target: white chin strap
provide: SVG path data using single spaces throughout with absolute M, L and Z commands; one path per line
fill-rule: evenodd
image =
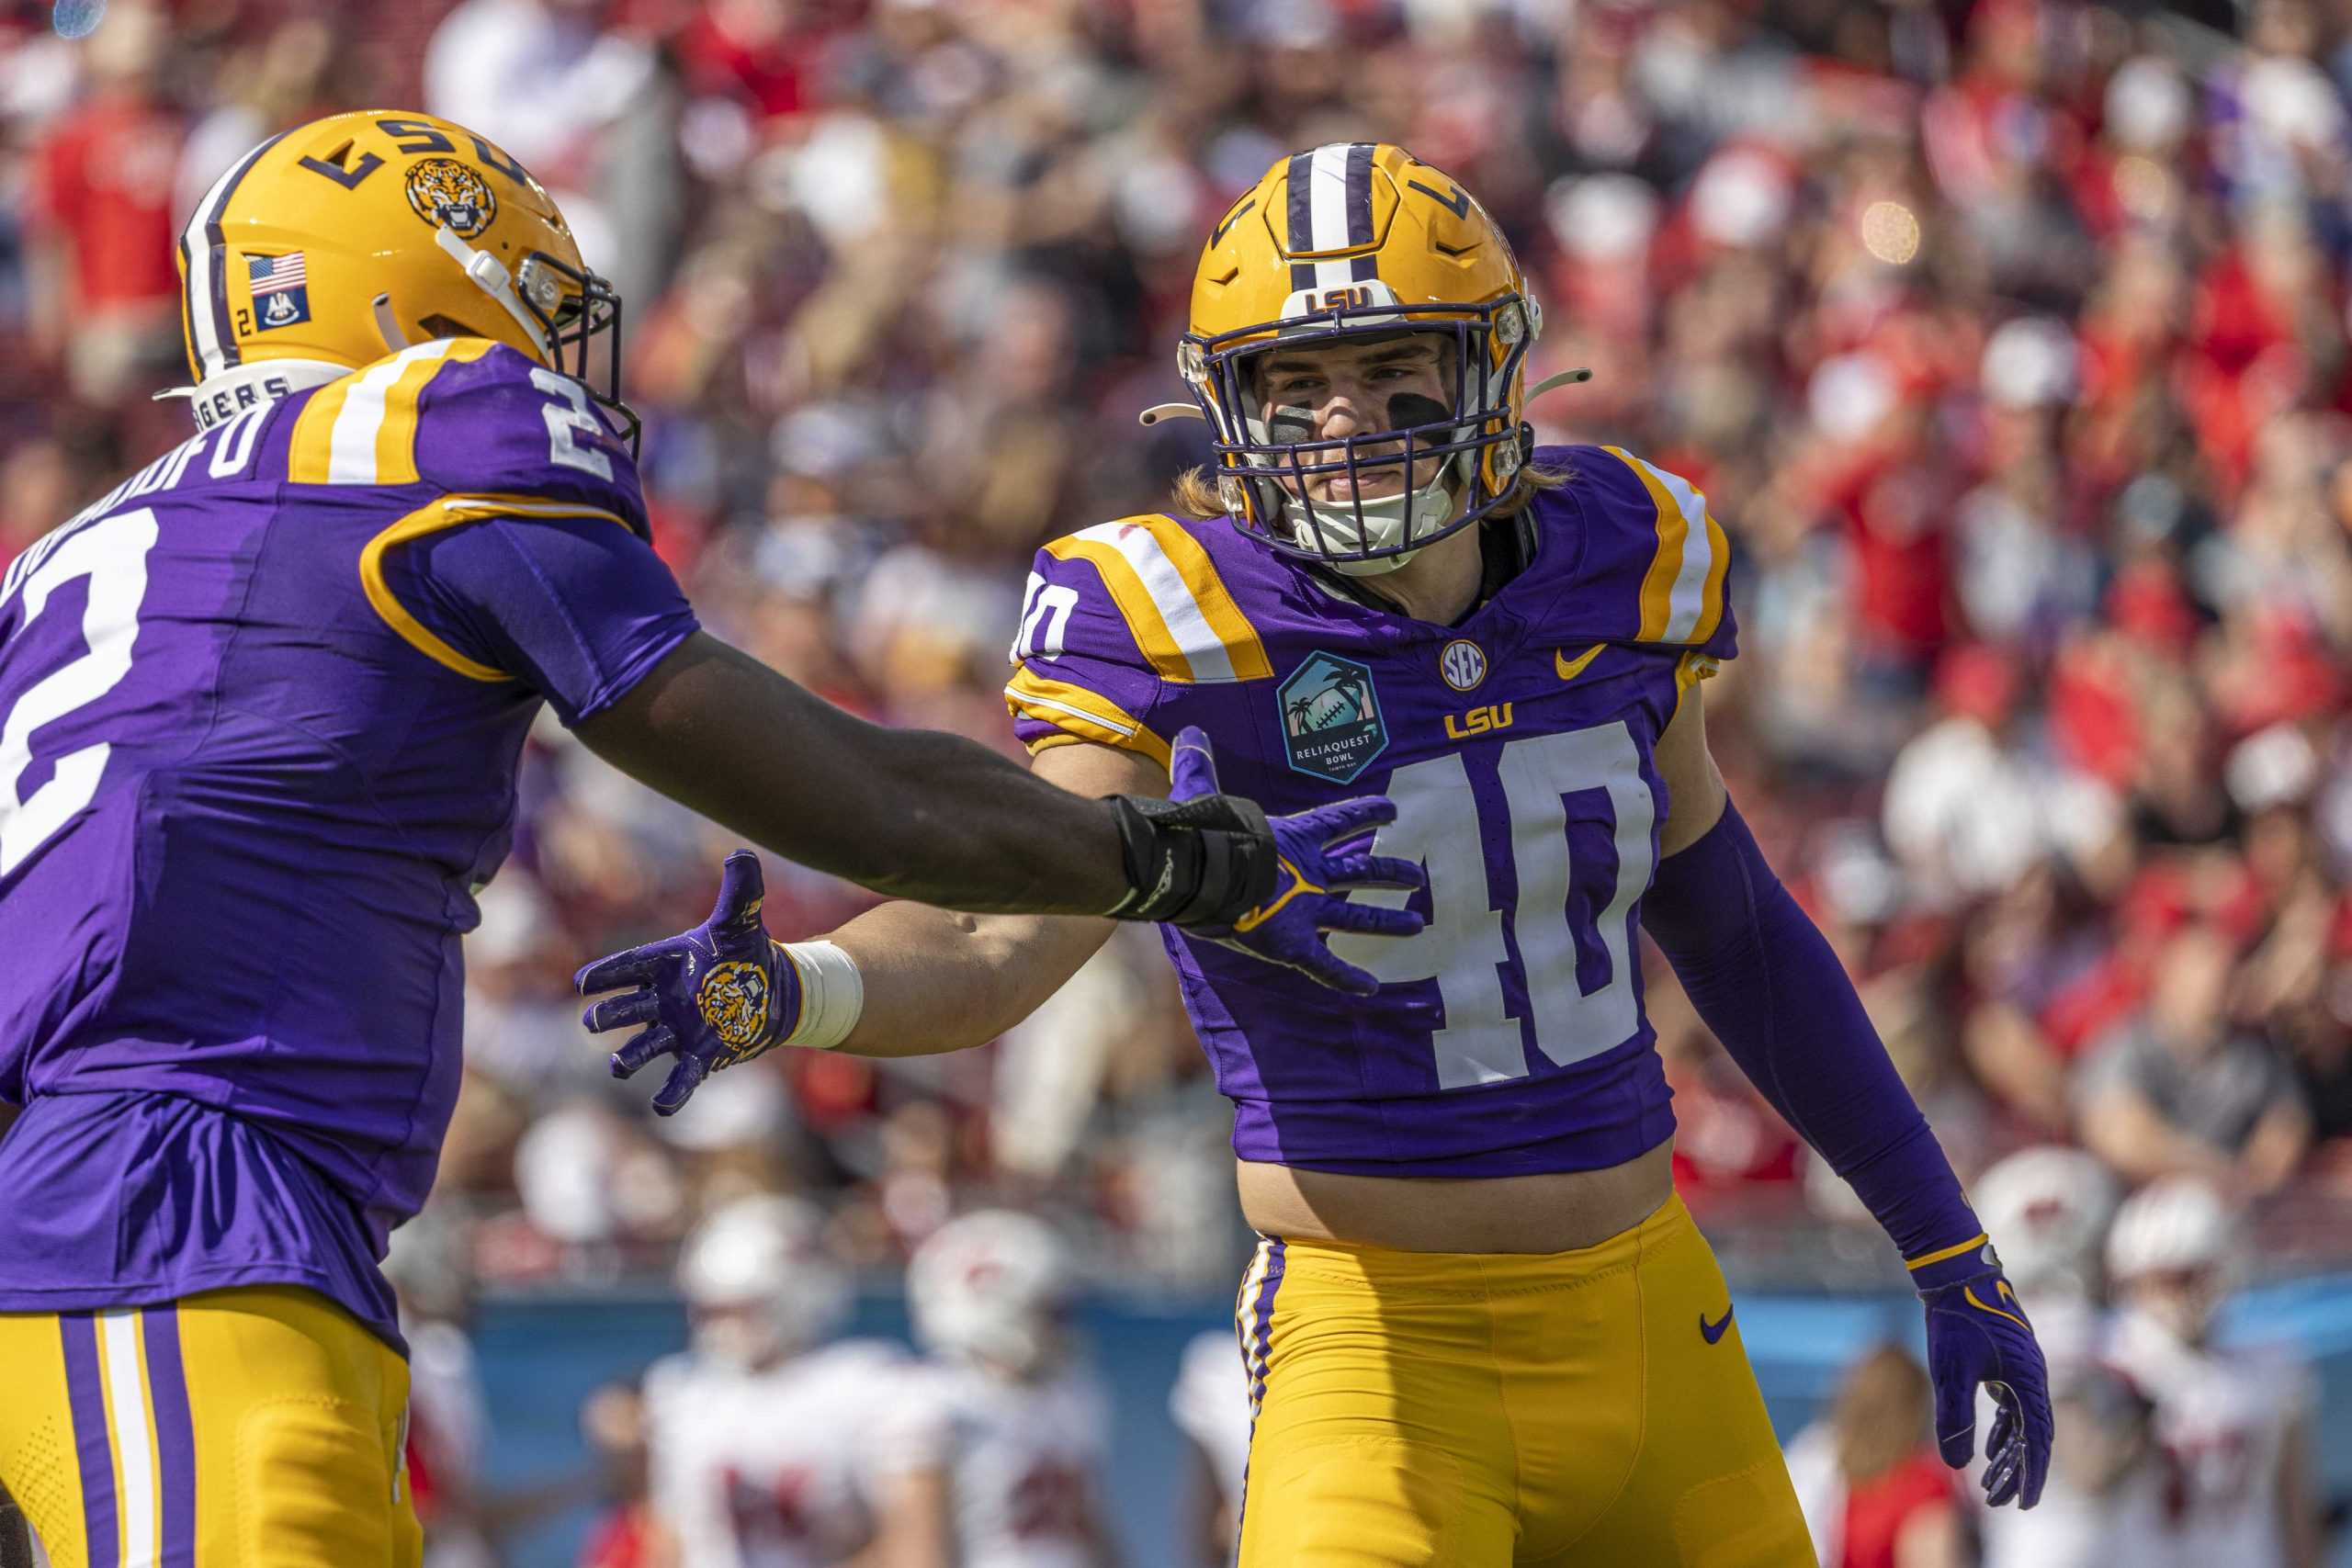
M 1319 548 L 1348 552 L 1392 547 L 1417 535 L 1433 532 L 1451 521 L 1461 504 L 1453 483 L 1456 463 L 1449 461 L 1431 482 L 1417 491 L 1365 500 L 1356 504 L 1309 502 L 1285 492 L 1283 512 L 1296 541 Z M 1328 562 L 1340 574 L 1355 578 L 1380 577 L 1403 567 L 1418 557 L 1419 550 L 1363 559 Z
M 507 311 L 537 349 L 541 361 L 553 363 L 549 346 L 540 326 L 522 304 L 508 269 L 495 256 L 469 246 L 447 226 L 435 228 L 435 241 L 440 248 L 457 261 L 470 280 Z

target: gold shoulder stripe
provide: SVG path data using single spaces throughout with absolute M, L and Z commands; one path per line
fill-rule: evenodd
M 479 360 L 497 345 L 488 339 L 441 339 L 404 349 L 325 387 L 311 396 L 297 421 L 288 453 L 288 478 L 295 483 L 401 484 L 417 482 L 414 451 L 419 400 L 424 389 L 445 365 Z
M 1709 552 L 1709 558 L 1702 590 L 1700 615 L 1690 638 L 1692 643 L 1702 645 L 1713 637 L 1723 619 L 1725 603 L 1725 581 L 1731 558 L 1731 549 L 1724 531 L 1709 512 L 1704 514 L 1705 536 Z
M 1080 558 L 1092 562 L 1147 660 L 1161 678 L 1181 682 L 1240 681 L 1272 678 L 1272 665 L 1260 638 L 1223 582 L 1205 549 L 1173 518 L 1151 514 L 1095 525 L 1047 544 L 1046 551 L 1059 560 Z
M 382 422 L 376 437 L 377 482 L 389 485 L 418 482 L 415 443 L 419 428 L 421 398 L 430 382 L 447 366 L 475 362 L 498 346 L 489 339 L 448 340 L 444 354 L 422 358 L 403 370 L 386 394 Z
M 1206 548 L 1179 522 L 1164 513 L 1136 518 L 1175 566 L 1198 611 L 1224 651 L 1232 681 L 1272 679 L 1273 669 L 1256 631 L 1222 580 Z
M 1723 580 L 1728 565 L 1728 543 L 1721 528 L 1708 514 L 1703 495 L 1685 481 L 1616 446 L 1602 448 L 1626 464 L 1641 482 L 1654 507 L 1657 544 L 1639 592 L 1641 640 L 1685 643 L 1703 641 L 1721 621 Z
M 1009 711 L 1055 727 L 1073 739 L 1133 750 L 1151 757 L 1165 769 L 1172 765 L 1172 750 L 1166 740 L 1116 704 L 1087 688 L 1035 675 L 1024 666 L 1003 689 Z
M 1653 504 L 1657 542 L 1651 563 L 1645 571 L 1639 595 L 1640 617 L 1638 639 L 1652 642 L 1663 637 L 1669 614 L 1671 591 L 1679 568 L 1688 525 L 1679 507 L 1651 468 L 1618 446 L 1602 448 L 1628 467 L 1644 486 Z
M 358 570 L 363 590 L 373 610 L 406 642 L 442 665 L 470 679 L 491 683 L 509 680 L 509 674 L 458 652 L 424 625 L 396 598 L 384 579 L 383 557 L 390 548 L 440 531 L 494 517 L 512 515 L 603 519 L 627 528 L 627 521 L 607 511 L 535 497 L 495 493 L 447 496 L 401 516 L 369 539 L 360 551 Z

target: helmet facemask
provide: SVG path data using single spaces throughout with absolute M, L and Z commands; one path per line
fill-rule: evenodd
M 574 266 L 542 249 L 530 250 L 511 275 L 494 256 L 469 246 L 445 224 L 437 227 L 435 238 L 481 289 L 505 310 L 538 345 L 548 367 L 580 384 L 593 400 L 616 413 L 619 434 L 636 455 L 641 429 L 641 418 L 621 398 L 621 297 L 608 280 L 582 266 Z M 592 344 L 601 338 L 606 348 L 605 386 L 600 390 L 591 375 Z
M 622 399 L 622 297 L 607 279 L 583 267 L 575 268 L 543 251 L 532 251 L 517 270 L 515 295 L 540 328 L 551 367 L 581 384 L 594 401 L 613 412 L 633 456 L 638 452 L 641 430 L 641 417 Z M 605 383 L 601 390 L 591 374 L 592 345 L 600 339 L 605 347 Z
M 1526 448 L 1514 395 L 1537 321 L 1531 304 L 1515 295 L 1477 306 L 1402 307 L 1375 281 L 1356 292 L 1385 297 L 1285 323 L 1263 323 L 1207 338 L 1188 334 L 1180 346 L 1180 369 L 1216 432 L 1220 498 L 1234 521 L 1279 552 L 1356 576 L 1375 575 L 1400 568 L 1420 550 L 1485 518 L 1513 499 Z M 1441 398 L 1408 391 L 1388 400 L 1386 428 L 1317 440 L 1310 413 L 1300 408 L 1268 407 L 1264 371 L 1285 354 L 1339 342 L 1371 344 L 1420 334 L 1440 339 Z M 1365 497 L 1366 480 L 1401 472 L 1406 483 L 1385 494 Z M 1343 478 L 1346 496 L 1329 496 L 1332 480 Z M 1419 484 L 1412 482 L 1433 462 L 1436 469 Z

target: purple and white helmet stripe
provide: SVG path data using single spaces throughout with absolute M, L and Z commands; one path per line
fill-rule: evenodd
M 1339 251 L 1373 243 L 1372 171 L 1374 143 L 1331 143 L 1294 155 L 1289 163 L 1286 248 L 1290 253 Z M 1290 279 L 1292 290 L 1332 288 L 1377 276 L 1374 256 L 1293 262 Z

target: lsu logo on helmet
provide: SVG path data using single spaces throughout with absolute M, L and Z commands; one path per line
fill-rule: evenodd
M 435 157 L 422 160 L 411 167 L 404 185 L 411 208 L 432 227 L 447 227 L 463 239 L 473 240 L 488 230 L 497 216 L 498 201 L 481 175 L 453 158 Z
M 253 384 L 298 370 L 307 375 L 360 368 L 413 344 L 462 335 L 498 341 L 580 382 L 634 434 L 637 421 L 619 396 L 620 296 L 587 266 L 554 198 L 521 164 L 482 136 L 428 114 L 361 111 L 322 118 L 266 141 L 230 164 L 198 204 L 176 248 L 183 282 L 183 329 L 200 428 L 251 405 Z M 591 379 L 591 344 L 605 344 L 607 363 Z
M 716 1068 L 735 1065 L 760 1054 L 767 1030 L 772 993 L 765 974 L 753 963 L 732 961 L 714 965 L 696 991 L 696 1008 L 705 1021 L 729 1048 L 729 1054 L 714 1065 Z

